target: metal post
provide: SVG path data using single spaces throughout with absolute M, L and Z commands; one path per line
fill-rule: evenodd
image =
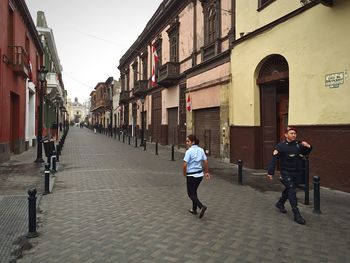
M 43 195 L 46 195 L 50 193 L 49 187 L 50 183 L 50 172 L 49 167 L 45 166 L 44 177 L 44 191 Z
M 125 141 L 125 135 L 123 131 L 123 133 L 122 140 L 124 144 Z
M 36 230 L 36 201 L 37 197 L 36 196 L 37 191 L 34 187 L 33 189 L 29 189 L 28 192 L 29 197 L 28 198 L 28 216 L 29 222 L 28 227 L 29 225 L 29 230 L 27 236 L 29 238 L 33 238 L 38 236 L 38 234 Z
M 155 154 L 158 155 L 158 142 L 156 142 L 155 147 Z
M 171 161 L 172 161 L 176 160 L 174 158 L 174 145 L 172 145 L 171 148 Z
M 138 145 L 137 141 L 137 137 L 135 135 L 135 147 L 138 147 L 137 143 Z
M 314 208 L 313 213 L 320 214 L 321 214 L 320 205 L 320 178 L 319 176 L 315 176 L 313 177 L 314 187 Z
M 241 185 L 243 185 L 242 170 L 243 162 L 242 160 L 238 160 L 238 183 Z
M 56 153 L 57 152 L 53 151 L 53 154 L 51 158 L 52 158 L 52 170 L 54 174 L 57 170 L 56 169 Z
M 309 205 L 309 161 L 308 156 L 305 156 L 304 163 L 305 184 L 304 195 L 305 195 L 305 199 L 304 201 L 305 205 Z
M 40 89 L 38 90 L 39 94 L 39 98 L 38 115 L 37 135 L 37 157 L 35 161 L 35 162 L 40 163 L 45 161 L 42 158 L 42 139 L 43 119 L 43 102 L 44 94 L 43 96 L 44 90 L 44 84 L 46 80 L 46 76 L 44 78 L 45 79 L 40 79 Z M 45 67 L 41 66 L 39 73 L 43 73 L 46 75 Z
M 59 162 L 59 157 L 60 153 L 59 146 L 57 143 L 56 148 L 56 161 Z
M 146 150 L 146 141 L 145 139 L 143 143 L 144 149 L 145 152 Z
M 142 97 L 141 100 L 142 105 L 141 114 L 141 142 L 140 146 L 143 146 L 144 140 L 144 97 Z
M 130 136 L 128 136 L 128 143 L 130 146 L 130 140 L 131 140 Z

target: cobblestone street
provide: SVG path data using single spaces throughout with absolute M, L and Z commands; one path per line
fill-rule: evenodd
M 187 196 L 185 180 L 181 174 L 182 152 L 176 152 L 175 161 L 170 160 L 169 148 L 161 146 L 158 156 L 154 154 L 153 145 L 148 144 L 147 151 L 100 134 L 94 134 L 91 130 L 72 127 L 69 132 L 61 157 L 61 171 L 57 173 L 52 193 L 41 198 L 40 205 L 38 238 L 30 239 L 31 249 L 24 251 L 24 255 L 16 262 L 195 262 L 348 262 L 350 258 L 349 210 L 350 204 L 350 194 L 322 189 L 321 209 L 323 213 L 319 215 L 313 213 L 312 199 L 310 207 L 300 204 L 301 211 L 307 223 L 304 227 L 294 222 L 289 204 L 286 205 L 288 211 L 287 215 L 277 212 L 274 205 L 279 196 L 280 185 L 275 181 L 270 186 L 257 171 L 243 171 L 248 185 L 241 186 L 236 183 L 236 166 L 210 159 L 209 163 L 213 177 L 211 181 L 203 181 L 199 189 L 199 197 L 209 207 L 203 219 L 188 213 L 191 203 Z M 302 200 L 304 195 L 301 191 L 298 198 Z

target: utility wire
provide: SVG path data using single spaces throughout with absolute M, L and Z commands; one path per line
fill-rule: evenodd
M 72 80 L 82 85 L 91 89 L 92 89 L 92 86 L 85 83 L 77 79 L 68 73 L 69 72 L 63 71 L 63 74 L 70 78 Z

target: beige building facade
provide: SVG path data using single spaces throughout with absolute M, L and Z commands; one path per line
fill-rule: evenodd
M 209 155 L 229 160 L 229 112 L 230 54 L 230 44 L 235 36 L 233 15 L 236 1 L 228 0 L 193 0 L 183 1 L 165 0 L 159 7 L 139 37 L 120 60 L 119 69 L 121 73 L 121 86 L 120 103 L 123 114 L 123 127 L 129 134 L 167 145 L 184 146 L 186 135 L 193 133 L 199 137 L 201 145 Z M 190 110 L 185 107 L 188 100 L 191 106 Z M 153 71 L 157 81 L 152 83 Z
M 231 62 L 232 84 L 229 89 L 230 149 L 232 162 L 243 158 L 247 167 L 264 169 L 271 157 L 273 147 L 283 136 L 283 130 L 288 124 L 297 127 L 299 138 L 309 141 L 314 147 L 310 160 L 311 174 L 320 176 L 322 185 L 350 192 L 350 174 L 348 170 L 350 163 L 350 83 L 347 73 L 350 66 L 350 37 L 347 33 L 350 29 L 350 2 L 345 0 L 323 1 L 268 1 L 257 10 L 256 1 L 236 0 L 236 20 L 237 38 L 232 44 Z

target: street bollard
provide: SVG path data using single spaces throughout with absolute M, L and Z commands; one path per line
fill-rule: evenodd
M 321 214 L 320 205 L 320 178 L 319 176 L 315 176 L 313 177 L 314 187 L 314 208 L 313 213 L 320 214 Z
M 56 171 L 56 153 L 57 152 L 53 151 L 53 156 L 51 157 L 52 161 L 52 169 L 53 173 L 56 173 L 57 169 Z
M 29 225 L 29 230 L 27 236 L 29 238 L 33 238 L 38 236 L 38 234 L 36 230 L 36 201 L 37 197 L 36 196 L 37 191 L 34 187 L 33 189 L 29 189 L 28 192 L 29 197 L 28 198 L 28 216 L 29 222 L 28 227 Z
M 139 147 L 138 146 L 137 140 L 138 142 L 138 140 L 136 136 L 135 137 L 135 148 Z
M 45 166 L 44 177 L 44 191 L 43 195 L 46 195 L 50 193 L 49 187 L 50 185 L 50 173 L 49 166 Z
M 144 151 L 146 151 L 146 140 L 143 141 Z
M 243 162 L 242 160 L 238 160 L 238 183 L 241 185 L 243 185 L 243 179 L 242 170 Z
M 305 156 L 304 165 L 305 183 L 304 196 L 305 194 L 304 203 L 305 205 L 309 205 L 309 161 L 308 156 Z
M 123 132 L 122 139 L 123 143 L 125 143 L 125 134 Z
M 132 137 L 128 136 L 128 145 L 130 145 L 131 138 Z
M 118 132 L 118 141 L 120 141 L 120 132 Z
M 56 148 L 56 153 L 57 151 L 56 157 L 56 161 L 59 162 L 59 158 L 60 154 L 59 146 L 57 143 Z
M 155 147 L 155 154 L 158 155 L 158 142 L 156 142 Z
M 174 154 L 174 145 L 172 145 L 171 150 L 171 160 L 174 161 L 175 161 Z

